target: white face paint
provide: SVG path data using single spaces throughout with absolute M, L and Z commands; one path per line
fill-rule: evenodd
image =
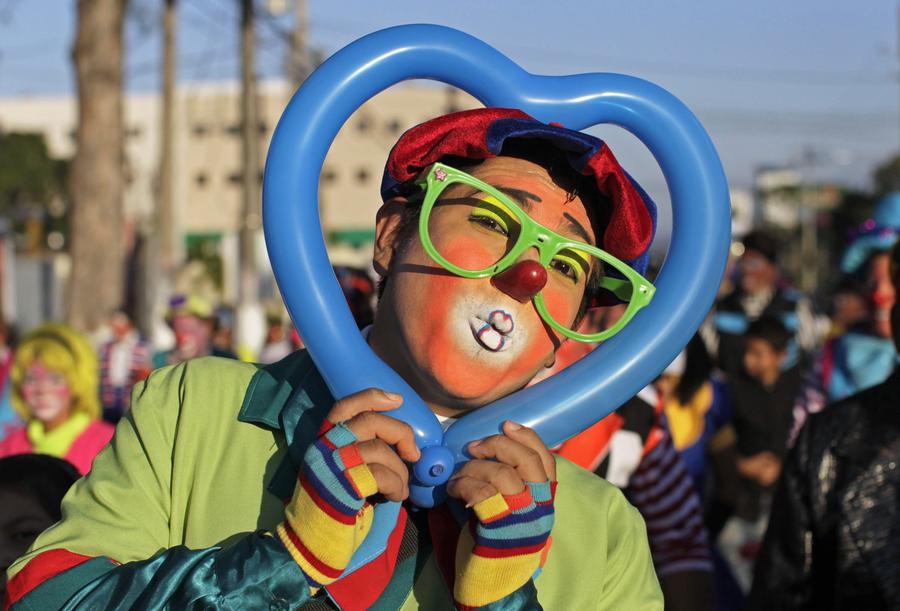
M 516 325 L 516 315 L 509 305 L 501 304 L 495 299 L 489 300 L 473 295 L 468 295 L 461 298 L 451 309 L 451 323 L 457 345 L 474 358 L 493 363 L 512 361 L 527 343 L 527 331 L 520 325 Z

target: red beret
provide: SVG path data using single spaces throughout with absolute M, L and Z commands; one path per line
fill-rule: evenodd
M 412 128 L 402 135 L 389 154 L 381 187 L 382 198 L 386 200 L 400 193 L 402 185 L 445 156 L 453 156 L 476 160 L 500 156 L 505 141 L 515 139 L 540 139 L 564 153 L 573 169 L 586 176 L 593 176 L 599 192 L 611 202 L 612 209 L 607 211 L 609 220 L 601 241 L 603 248 L 642 273 L 646 270 L 649 247 L 655 231 L 656 208 L 651 199 L 621 167 L 606 144 L 600 139 L 585 133 L 568 129 L 556 123 L 545 124 L 516 109 L 484 108 L 453 113 L 433 119 Z

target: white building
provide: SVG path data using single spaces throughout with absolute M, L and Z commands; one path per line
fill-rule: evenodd
M 174 194 L 177 242 L 186 253 L 189 245 L 215 250 L 223 260 L 222 299 L 234 302 L 236 295 L 236 254 L 242 191 L 240 93 L 238 83 L 186 84 L 176 94 L 176 122 Z M 421 121 L 452 110 L 477 106 L 476 100 L 454 89 L 429 83 L 415 82 L 397 86 L 375 97 L 354 114 L 335 139 L 324 166 L 320 186 L 320 207 L 323 226 L 335 262 L 365 265 L 370 261 L 375 212 L 380 204 L 379 186 L 388 149 L 404 130 Z M 161 123 L 159 94 L 127 94 L 125 102 L 126 148 L 126 188 L 124 202 L 130 232 L 151 226 L 157 194 Z M 0 97 L 0 130 L 44 133 L 51 155 L 62 159 L 74 155 L 77 104 L 73 97 Z M 264 165 L 266 147 L 280 115 L 293 91 L 285 82 L 275 81 L 259 84 L 260 158 Z M 269 270 L 265 255 L 259 257 L 261 270 Z

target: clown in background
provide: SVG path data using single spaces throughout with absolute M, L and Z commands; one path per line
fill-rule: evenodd
M 0 443 L 0 457 L 23 453 L 36 453 L 47 454 L 69 460 L 82 475 L 89 471 L 95 456 L 109 441 L 113 433 L 113 426 L 99 419 L 101 412 L 98 389 L 98 366 L 94 351 L 87 339 L 69 327 L 59 324 L 46 324 L 36 328 L 24 337 L 16 353 L 11 373 L 13 406 L 25 422 Z
M 153 358 L 153 366 L 157 368 L 182 362 L 189 359 L 207 356 L 217 356 L 225 358 L 236 358 L 235 354 L 229 350 L 224 350 L 216 346 L 213 341 L 216 325 L 214 308 L 209 301 L 197 295 L 176 294 L 170 300 L 166 320 L 174 332 L 176 345 L 170 350 L 156 353 Z
M 891 310 L 896 300 L 896 291 L 890 277 L 890 252 L 900 236 L 900 193 L 891 193 L 878 202 L 873 218 L 864 223 L 858 235 L 845 252 L 841 262 L 841 270 L 855 285 L 860 287 L 866 300 L 867 310 L 856 323 L 849 326 L 845 332 L 829 339 L 818 354 L 794 405 L 794 423 L 791 435 L 792 443 L 809 416 L 820 411 L 829 403 L 843 399 L 882 382 L 888 377 L 893 369 L 897 352 L 892 337 Z
M 109 323 L 111 338 L 99 347 L 100 375 L 100 389 L 104 420 L 115 424 L 129 407 L 131 391 L 135 384 L 147 377 L 152 369 L 152 349 L 149 343 L 141 338 L 128 313 L 122 309 L 117 309 L 112 313 Z

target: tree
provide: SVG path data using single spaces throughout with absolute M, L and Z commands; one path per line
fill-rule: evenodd
M 68 287 L 67 320 L 75 327 L 89 331 L 95 329 L 111 310 L 118 306 L 123 298 L 124 276 L 124 252 L 122 199 L 124 187 L 123 96 L 123 40 L 124 18 L 128 0 L 78 0 L 78 22 L 73 54 L 78 94 L 78 126 L 71 178 L 72 213 L 71 240 L 72 272 Z
M 42 134 L 9 132 L 0 134 L 0 213 L 7 216 L 15 214 L 21 206 L 44 205 L 52 196 L 63 194 L 66 166 L 66 161 L 52 159 L 48 153 L 45 141 Z

